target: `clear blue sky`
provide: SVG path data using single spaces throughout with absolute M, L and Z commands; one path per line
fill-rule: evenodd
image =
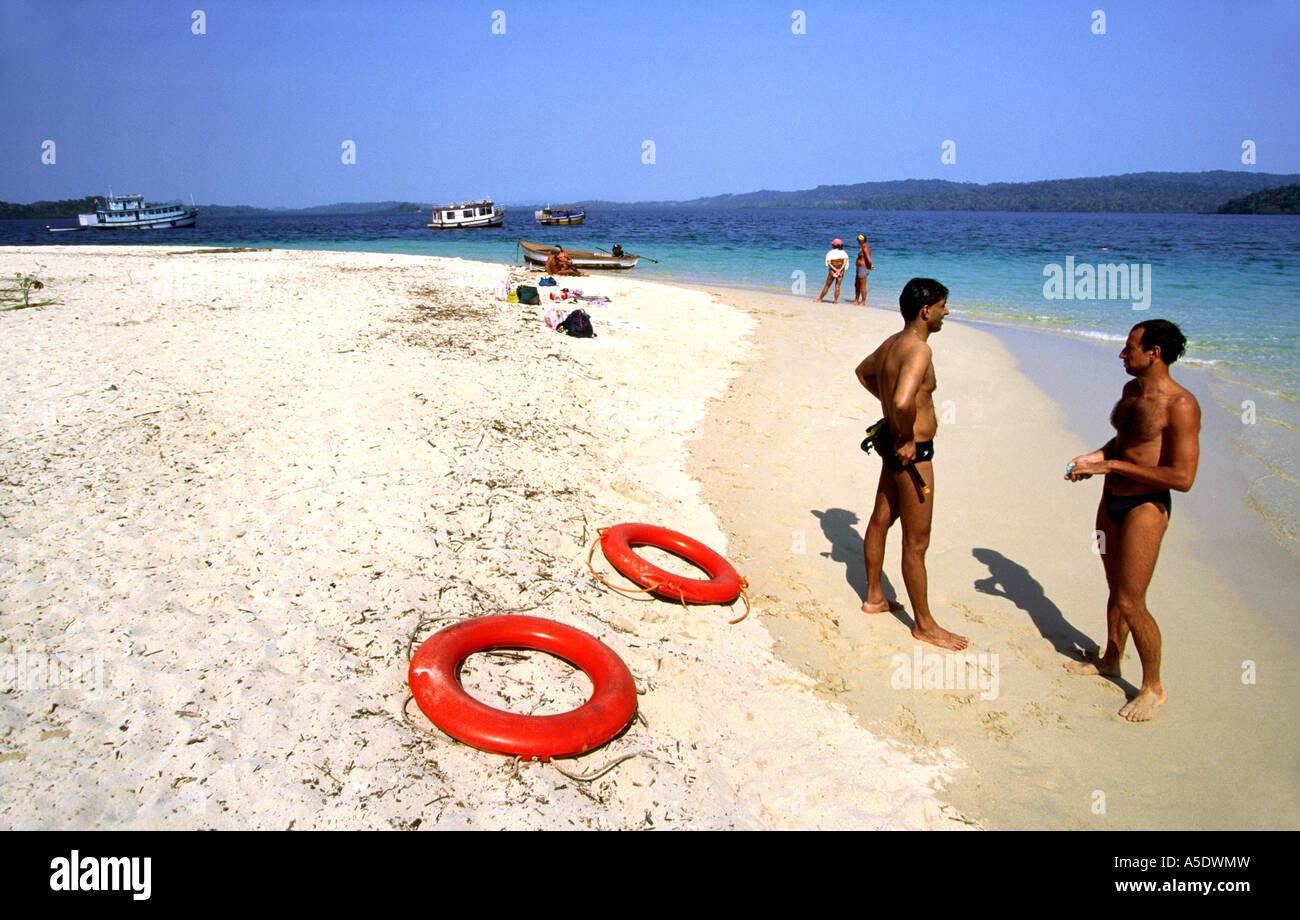
M 126 191 L 210 203 L 291 206 L 391 199 L 430 201 L 489 195 L 506 202 L 678 199 L 721 193 L 907 178 L 992 182 L 1165 170 L 1246 169 L 1300 173 L 1300 4 L 1292 0 L 1145 0 L 1062 2 L 731 0 L 565 2 L 561 0 L 392 0 L 186 0 L 175 2 L 0 0 L 0 200 L 23 202 Z M 1242 141 L 1255 141 L 1257 164 L 1242 165 Z M 340 162 L 346 140 L 356 144 L 356 164 Z M 1105 35 L 1092 34 L 1096 8 L 1105 11 Z M 954 141 L 956 163 L 941 163 L 942 144 Z M 54 140 L 54 165 L 42 164 L 42 144 Z M 193 34 L 195 9 L 204 11 L 206 34 Z M 655 164 L 642 163 L 645 140 L 654 141 Z M 493 34 L 495 10 L 504 11 L 505 35 Z M 795 10 L 803 11 L 806 34 L 794 34 Z

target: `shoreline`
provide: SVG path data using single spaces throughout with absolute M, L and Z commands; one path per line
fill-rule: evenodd
M 971 652 L 1000 654 L 1001 695 L 989 702 L 967 689 L 899 688 L 895 662 L 935 651 L 910 639 L 907 615 L 868 616 L 856 611 L 865 590 L 860 537 L 879 466 L 856 462 L 861 429 L 878 414 L 851 376 L 857 360 L 898 325 L 897 312 L 752 297 L 742 303 L 759 321 L 760 355 L 701 429 L 697 446 L 725 440 L 755 459 L 744 489 L 711 466 L 708 447 L 698 446 L 693 465 L 742 559 L 782 580 L 760 599 L 770 610 L 780 655 L 820 680 L 822 692 L 843 703 L 870 729 L 950 749 L 972 767 L 946 789 L 953 803 L 984 826 L 1010 828 L 1200 828 L 1300 826 L 1300 801 L 1288 752 L 1268 750 L 1271 737 L 1291 737 L 1296 683 L 1287 664 L 1296 644 L 1255 607 L 1242 614 L 1236 582 L 1259 573 L 1258 563 L 1230 579 L 1203 562 L 1197 550 L 1206 535 L 1184 501 L 1175 515 L 1149 597 L 1166 639 L 1165 678 L 1172 700 L 1149 725 L 1131 726 L 1114 715 L 1140 673 L 1131 643 L 1121 683 L 1068 676 L 1060 668 L 1072 650 L 1104 642 L 1104 576 L 1088 545 L 1097 493 L 1057 485 L 1064 460 L 1095 446 L 1074 433 L 1073 416 L 1018 370 L 1019 360 L 992 333 L 949 321 L 936 339 L 937 405 L 954 398 L 952 424 L 940 424 L 935 535 L 928 558 L 931 605 L 941 625 L 972 636 Z M 886 579 L 903 602 L 895 528 L 887 545 Z M 1270 687 L 1243 684 L 1243 662 L 1271 671 Z M 820 310 L 818 327 L 844 330 L 839 340 L 810 331 L 810 309 Z M 801 554 L 779 530 L 811 533 Z M 1123 381 L 1104 381 L 1109 399 L 1093 410 L 1104 415 Z M 1198 477 L 1205 500 L 1222 500 L 1222 492 Z M 1092 811 L 1094 791 L 1111 798 L 1108 812 Z
M 959 763 L 872 735 L 775 654 L 760 611 L 732 626 L 737 611 L 628 598 L 596 585 L 584 565 L 595 528 L 638 518 L 675 527 L 727 552 L 716 518 L 685 471 L 687 434 L 745 361 L 753 322 L 741 311 L 694 291 L 628 279 L 583 278 L 586 289 L 615 297 L 595 314 L 599 340 L 575 340 L 545 329 L 541 310 L 493 301 L 492 285 L 524 273 L 489 262 L 291 250 L 218 254 L 198 249 L 41 248 L 52 307 L 1 314 L 10 343 L 0 382 L 5 477 L 0 495 L 0 618 L 6 642 L 0 657 L 97 659 L 96 684 L 37 682 L 0 687 L 0 825 L 12 828 L 966 828 L 971 825 L 938 792 Z M 550 617 L 588 631 L 620 653 L 638 681 L 640 719 L 607 745 L 567 767 L 586 774 L 617 767 L 588 783 L 451 742 L 404 701 L 411 648 L 456 619 L 515 612 Z M 546 654 L 517 661 L 482 654 L 465 662 L 466 689 L 500 708 L 564 712 L 585 698 L 582 676 Z M 732 346 L 671 334 L 683 309 Z M 5 266 L 30 253 L 0 249 Z
M 992 333 L 953 324 L 935 343 L 941 400 L 956 396 L 956 425 L 941 426 L 940 495 L 931 557 L 931 600 L 940 622 L 983 643 L 970 651 L 997 654 L 998 685 L 961 692 L 894 688 L 896 657 L 932 652 L 913 643 L 899 619 L 855 614 L 861 563 L 860 519 L 875 479 L 863 480 L 856 446 L 867 412 L 851 375 L 859 345 L 896 323 L 896 313 L 873 299 L 868 311 L 825 304 L 824 324 L 808 322 L 812 298 L 750 293 L 723 285 L 690 285 L 596 276 L 579 280 L 590 290 L 643 289 L 657 298 L 644 334 L 597 330 L 604 336 L 598 351 L 573 351 L 589 344 L 556 337 L 572 355 L 600 361 L 563 385 L 567 400 L 578 399 L 592 379 L 620 381 L 596 403 L 584 403 L 590 432 L 618 425 L 610 460 L 626 474 L 597 495 L 605 509 L 639 509 L 648 521 L 670 507 L 690 523 L 679 526 L 721 550 L 754 583 L 755 614 L 733 634 L 712 632 L 720 612 L 701 607 L 684 624 L 677 612 L 642 602 L 629 615 L 622 600 L 584 589 L 585 571 L 560 580 L 578 589 L 580 613 L 560 615 L 574 625 L 602 624 L 596 633 L 611 643 L 650 628 L 651 646 L 681 654 L 635 659 L 654 672 L 649 685 L 664 702 L 648 710 L 657 737 L 667 728 L 718 738 L 690 763 L 697 776 L 708 776 L 715 795 L 700 797 L 701 787 L 670 781 L 655 758 L 630 761 L 599 784 L 609 797 L 624 804 L 632 786 L 658 783 L 681 807 L 653 811 L 657 826 L 803 828 L 856 826 L 925 827 L 1293 827 L 1298 823 L 1295 784 L 1260 738 L 1290 736 L 1295 685 L 1284 660 L 1295 641 L 1278 638 L 1256 606 L 1246 625 L 1224 637 L 1215 617 L 1234 610 L 1236 583 L 1200 561 L 1204 548 L 1193 504 L 1181 501 L 1152 590 L 1152 607 L 1167 635 L 1166 670 L 1171 702 L 1150 726 L 1115 725 L 1114 711 L 1124 699 L 1117 685 L 1058 675 L 1062 647 L 1100 639 L 1104 579 L 1080 532 L 1089 531 L 1095 496 L 1079 491 L 1052 492 L 1051 510 L 1062 517 L 1064 529 L 1036 525 L 1027 534 L 1004 529 L 983 540 L 988 518 L 1032 521 L 1043 512 L 1028 496 L 1013 494 L 995 511 L 948 497 L 997 490 L 996 477 L 962 481 L 957 467 L 1006 469 L 1011 460 L 986 457 L 988 434 L 1032 444 L 1037 425 L 1047 424 L 1057 448 L 1040 462 L 1045 477 L 1057 469 L 1058 459 L 1093 447 L 1074 428 L 1098 409 L 1054 400 L 1042 384 L 1018 370 L 1024 356 L 1007 350 Z M 529 794 L 563 798 L 562 819 L 530 825 L 498 802 L 499 760 L 456 745 L 437 761 L 444 775 L 470 789 L 469 807 L 439 816 L 437 826 L 635 826 L 630 808 L 612 825 L 592 816 L 583 802 L 557 789 L 536 765 L 522 770 Z M 361 282 L 377 277 L 371 263 L 453 272 L 485 291 L 504 275 L 523 276 L 517 267 L 435 257 L 278 250 L 267 258 L 337 263 Z M 706 363 L 714 369 L 693 385 L 679 355 L 666 376 L 658 360 L 688 347 L 677 339 L 667 352 L 657 346 L 681 309 L 704 309 L 690 294 L 706 294 L 725 310 L 707 313 L 711 339 L 691 350 L 687 365 Z M 1033 424 L 1017 424 L 1012 406 L 965 399 L 961 391 L 1000 395 L 972 385 L 989 367 L 1010 379 L 1012 395 L 1044 408 Z M 719 691 L 694 672 L 702 668 L 745 701 L 719 717 L 669 685 L 686 680 L 698 695 L 717 697 Z M 782 781 L 769 755 L 777 725 L 793 757 L 814 759 L 804 783 Z M 297 615 L 276 643 L 281 656 L 317 648 L 322 627 Z M 383 826 L 352 802 L 327 801 L 325 816 L 312 826 Z M 369 679 L 365 709 L 393 718 L 390 673 L 377 685 Z M 232 309 L 220 295 L 229 278 L 200 285 L 195 305 L 214 312 Z M 844 396 L 842 403 L 812 391 L 794 408 L 797 424 L 772 414 L 824 375 L 821 387 Z M 556 533 L 546 552 L 577 565 L 582 540 Z M 261 254 L 237 254 L 249 262 L 233 293 L 246 295 L 271 279 L 252 270 Z M 34 738 L 0 745 L 0 768 L 45 746 Z M 382 395 L 358 377 L 349 418 Z M 215 811 L 190 795 L 188 826 L 209 826 Z M 895 530 L 886 558 L 887 584 L 901 592 Z M 462 445 L 439 456 L 467 450 L 470 467 L 449 463 L 446 469 L 481 472 L 487 455 Z M 608 449 L 582 437 L 558 475 L 572 475 L 573 458 Z M 153 272 L 167 299 L 184 293 L 178 274 Z M 1090 812 L 1088 797 L 1098 789 L 1111 797 L 1111 817 Z M 1259 686 L 1241 687 L 1240 662 L 1258 661 Z M 556 412 L 575 411 L 534 388 L 527 398 Z M 417 609 L 428 604 L 419 591 L 407 583 L 394 589 Z M 622 360 L 656 354 L 638 375 L 618 369 Z M 385 521 L 415 540 L 416 525 L 399 512 Z M 824 475 L 806 476 L 808 451 L 827 458 Z M 480 535 L 477 551 L 498 557 L 508 546 Z M 466 604 L 481 603 L 481 597 L 458 581 L 450 590 Z M 527 348 L 530 332 L 518 326 L 501 344 Z M 1050 548 L 1076 542 L 1073 562 L 1052 559 Z M 498 606 L 517 606 L 538 600 L 516 588 Z M 412 820 L 410 806 L 394 801 L 386 821 Z M 499 693 L 507 677 L 490 671 L 484 692 Z M 363 305 L 376 288 L 362 283 L 351 288 Z M 426 622 L 424 613 L 410 623 L 398 617 L 402 635 Z M 880 791 L 912 789 L 900 806 Z M 610 758 L 636 749 L 617 740 L 609 748 Z M 1107 760 L 1103 770 L 1084 771 L 1100 750 Z M 1137 663 L 1130 647 L 1125 678 L 1135 679 Z M 392 560 L 375 555 L 369 566 L 392 570 Z M 492 520 L 489 494 L 478 497 L 478 507 Z M 382 504 L 384 491 L 377 488 L 360 501 Z M 1244 705 L 1231 699 L 1244 689 L 1258 697 Z M 846 369 L 830 358 L 837 350 L 852 357 Z M 546 557 L 526 553 L 522 563 L 542 566 Z M 1184 606 L 1194 615 L 1180 623 L 1172 612 Z M 617 316 L 624 305 L 617 296 L 605 314 Z M 713 464 L 702 454 L 711 447 L 724 452 Z M 166 315 L 165 305 L 148 309 L 154 322 Z M 526 468 L 537 459 L 525 451 L 516 462 Z M 1214 660 L 1208 679 L 1194 667 Z M 828 327 L 846 330 L 839 338 L 820 333 Z M 542 667 L 533 679 L 560 678 Z M 155 743 L 151 757 L 175 747 Z M 1130 801 L 1137 775 L 1141 802 Z M 304 514 L 328 514 L 325 508 L 303 508 Z M 542 358 L 543 373 L 549 374 L 553 359 Z M 42 732 L 66 731 L 60 724 L 43 727 Z M 480 352 L 477 361 L 493 361 L 492 352 Z M 1252 561 L 1240 573 L 1251 583 Z M 352 463 L 367 455 L 345 450 Z M 354 599 L 363 622 L 371 615 Z M 427 569 L 417 552 L 411 565 Z M 674 527 L 677 516 L 656 520 Z M 775 367 L 782 379 L 765 380 Z M 372 440 L 390 437 L 375 429 Z

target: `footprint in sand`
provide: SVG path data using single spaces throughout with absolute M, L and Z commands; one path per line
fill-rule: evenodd
M 997 740 L 1008 740 L 1015 734 L 1006 724 L 1008 714 L 1004 711 L 996 711 L 987 714 L 980 720 L 988 734 Z

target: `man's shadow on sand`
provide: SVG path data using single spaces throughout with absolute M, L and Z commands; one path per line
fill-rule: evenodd
M 1020 609 L 1026 612 L 1042 636 L 1051 642 L 1058 652 L 1074 661 L 1095 660 L 1100 650 L 1095 642 L 1067 621 L 1058 607 L 1046 595 L 1043 588 L 1024 567 L 1010 560 L 997 551 L 986 548 L 974 548 L 971 554 L 989 569 L 990 577 L 974 581 L 974 588 L 981 593 L 1009 599 Z M 1132 697 L 1138 689 L 1120 677 L 1105 677 Z
M 822 552 L 822 556 L 845 565 L 845 580 L 858 595 L 860 601 L 865 602 L 868 591 L 865 567 L 863 538 L 855 528 L 859 518 L 854 512 L 844 509 L 832 508 L 824 511 L 812 510 L 812 514 L 818 518 L 824 535 L 832 548 L 830 552 Z M 904 610 L 891 608 L 889 612 L 911 631 L 914 625 L 913 620 Z M 887 576 L 882 573 L 882 586 L 886 598 L 902 603 Z

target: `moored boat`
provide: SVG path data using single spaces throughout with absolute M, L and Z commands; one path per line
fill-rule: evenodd
M 576 250 L 566 248 L 565 250 L 572 259 L 575 268 L 586 270 L 625 270 L 634 268 L 639 260 L 639 255 L 625 253 L 617 255 Z M 518 242 L 527 264 L 543 270 L 553 247 L 549 245 L 530 243 L 519 238 Z
M 582 223 L 585 219 L 585 207 L 548 207 L 535 210 L 535 219 L 538 223 L 548 226 L 577 225 Z
M 502 225 L 506 211 L 504 207 L 495 206 L 491 199 L 481 200 L 433 207 L 430 222 L 426 225 L 430 229 L 465 229 L 498 227 Z
M 148 204 L 141 195 L 129 195 L 115 196 L 111 195 L 102 206 L 98 201 L 95 213 L 78 215 L 80 228 L 107 229 L 152 229 L 190 227 L 196 225 L 197 207 L 186 208 L 182 203 Z

